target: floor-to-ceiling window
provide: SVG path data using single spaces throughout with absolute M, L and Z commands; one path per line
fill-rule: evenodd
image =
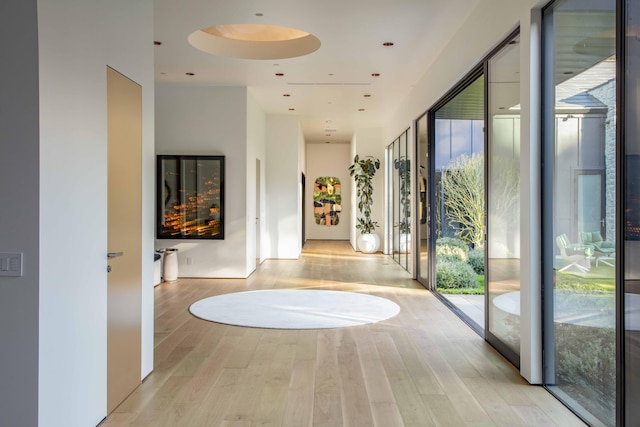
M 623 28 L 624 55 L 623 108 L 623 154 L 621 164 L 623 173 L 618 175 L 623 181 L 621 221 L 624 225 L 618 233 L 623 238 L 624 269 L 620 269 L 624 279 L 623 317 L 619 324 L 624 325 L 623 358 L 619 362 L 623 362 L 624 372 L 622 393 L 625 399 L 618 399 L 625 406 L 619 417 L 629 426 L 640 421 L 640 262 L 640 188 L 640 115 L 640 100 L 638 95 L 640 91 L 640 0 L 628 0 L 624 3 Z
M 388 228 L 390 232 L 389 241 L 391 242 L 393 259 L 408 271 L 412 272 L 412 257 L 411 220 L 412 216 L 411 191 L 412 187 L 411 170 L 411 164 L 408 147 L 408 130 L 406 130 L 387 147 L 387 173 L 390 177 L 388 193 L 391 201 L 389 215 L 392 226 Z
M 430 112 L 431 141 L 433 157 L 433 180 L 431 189 L 434 193 L 432 210 L 431 232 L 435 242 L 435 284 L 437 292 L 463 313 L 464 317 L 473 326 L 480 330 L 484 330 L 484 273 L 474 268 L 474 256 L 483 249 L 485 228 L 484 153 L 484 140 L 485 92 L 483 68 L 478 68 L 459 87 L 451 96 Z M 481 254 L 482 265 L 485 260 Z
M 520 48 L 517 30 L 492 52 L 466 77 L 425 115 L 416 120 L 416 149 L 420 170 L 416 176 L 424 190 L 415 199 L 420 219 L 417 234 L 420 240 L 417 278 L 426 286 L 435 290 L 458 311 L 467 322 L 515 364 L 519 364 L 520 340 L 519 301 L 520 279 L 520 228 L 519 218 L 520 196 L 519 181 L 520 171 Z
M 485 332 L 486 339 L 500 349 L 514 364 L 519 365 L 520 343 L 520 144 L 520 36 L 514 36 L 487 61 L 487 111 L 488 115 L 487 178 L 487 200 L 486 285 L 487 328 Z M 480 263 L 483 254 L 480 250 L 468 254 L 477 259 L 478 272 L 484 272 L 484 265 Z
M 616 82 L 616 0 L 567 0 L 554 3 L 544 11 L 543 152 L 544 166 L 543 177 L 543 258 L 545 382 L 549 390 L 592 425 L 616 425 L 616 262 Z
M 417 267 L 417 278 L 424 285 L 429 288 L 431 280 L 430 273 L 432 269 L 430 255 L 431 250 L 430 243 L 431 239 L 430 232 L 430 199 L 431 189 L 429 185 L 431 167 L 429 163 L 428 136 L 427 129 L 427 114 L 423 114 L 416 122 L 415 128 L 416 136 L 416 142 L 417 170 L 413 175 L 417 180 L 417 186 L 418 190 L 417 199 L 417 214 L 416 237 L 419 243 L 417 247 L 417 254 L 418 258 Z

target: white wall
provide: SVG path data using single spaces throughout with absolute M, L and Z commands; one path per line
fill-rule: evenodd
M 295 116 L 281 115 L 267 115 L 266 179 L 267 229 L 265 246 L 266 258 L 294 259 L 299 257 L 302 245 L 301 240 L 301 178 L 300 151 L 304 143 L 298 120 Z
M 521 246 L 520 255 L 521 296 L 520 301 L 520 374 L 532 384 L 539 384 L 543 382 L 542 361 L 542 307 L 541 238 L 542 234 L 541 211 L 541 172 L 540 165 L 542 160 L 541 145 L 541 89 L 539 83 L 541 79 L 541 11 L 538 9 L 523 13 L 521 29 L 520 70 L 521 74 L 520 97 L 521 110 L 520 147 L 520 236 L 526 236 L 520 239 Z
M 161 239 L 156 241 L 156 248 L 170 247 L 178 248 L 179 277 L 244 278 L 250 274 L 248 257 L 256 257 L 247 253 L 247 238 L 254 239 L 247 227 L 249 213 L 247 203 L 249 196 L 246 188 L 255 182 L 255 156 L 252 167 L 248 169 L 248 152 L 247 89 L 243 87 L 194 87 L 166 85 L 156 85 L 156 154 L 225 155 L 225 240 L 209 240 L 205 241 Z M 253 117 L 252 122 L 259 123 L 259 117 Z M 259 141 L 251 145 L 260 145 Z
M 0 181 L 4 183 L 2 193 L 4 202 L 0 210 L 0 252 L 22 252 L 24 256 L 24 277 L 0 277 L 0 388 L 2 395 L 0 402 L 1 424 L 9 426 L 37 426 L 38 414 L 38 350 L 39 232 L 39 178 L 38 85 L 37 0 L 4 0 L 0 5 L 0 49 L 3 53 L 3 65 L 0 69 L 0 144 Z
M 266 166 L 266 115 L 249 93 L 247 99 L 247 189 L 246 193 L 247 215 L 247 273 L 256 270 L 256 257 L 261 263 L 265 258 L 263 244 L 266 231 L 266 188 L 265 184 L 266 178 L 265 170 Z M 256 188 L 256 160 L 260 161 L 260 188 Z M 256 237 L 257 229 L 260 235 Z M 261 200 L 257 203 L 257 196 Z
M 300 253 L 304 243 L 302 239 L 306 240 L 306 236 L 303 236 L 303 223 L 305 219 L 303 217 L 303 208 L 302 204 L 303 196 L 302 173 L 306 178 L 307 167 L 306 154 L 307 146 L 301 126 L 298 124 L 298 170 L 299 168 L 298 177 L 298 192 L 299 196 L 298 211 L 297 213 L 299 221 L 298 222 L 297 237 L 300 242 Z
M 346 144 L 307 144 L 306 202 L 306 211 L 305 226 L 307 239 L 346 240 L 350 239 L 351 199 L 351 179 L 348 168 L 351 164 L 350 157 L 350 146 Z M 325 177 L 330 176 L 339 178 L 341 183 L 342 210 L 339 223 L 335 226 L 318 225 L 315 221 L 314 214 L 314 203 L 313 196 L 315 180 L 319 177 Z
M 423 77 L 419 80 L 410 94 L 393 115 L 388 122 L 387 135 L 399 135 L 410 126 L 412 121 L 416 119 L 429 108 L 448 91 L 477 64 L 512 31 L 518 27 L 519 22 L 536 2 L 532 0 L 519 1 L 503 0 L 484 0 L 476 6 L 460 29 L 442 49 L 440 55 L 434 58 L 429 68 L 425 70 Z
M 106 414 L 106 319 L 107 183 L 106 68 L 110 65 L 143 87 L 143 148 L 145 159 L 143 167 L 143 190 L 146 194 L 143 209 L 143 273 L 145 300 L 143 327 L 146 334 L 152 331 L 152 270 L 150 230 L 153 223 L 150 189 L 153 176 L 150 157 L 153 145 L 153 13 L 151 0 L 132 2 L 117 0 L 106 2 L 87 2 L 79 0 L 61 0 L 54 2 L 38 1 L 40 112 L 40 228 L 39 363 L 38 418 L 40 426 L 95 426 Z M 143 338 L 143 374 L 152 367 L 152 336 Z
M 349 161 L 349 165 L 357 153 L 361 158 L 372 156 L 380 160 L 380 168 L 376 173 L 373 180 L 374 193 L 373 196 L 373 205 L 371 211 L 371 216 L 372 220 L 377 222 L 379 226 L 376 230 L 381 242 L 384 242 L 384 206 L 385 198 L 384 177 L 386 168 L 385 153 L 385 149 L 388 144 L 385 140 L 385 133 L 383 128 L 364 128 L 356 130 L 352 139 L 350 149 L 351 155 Z M 352 184 L 351 189 L 352 211 L 351 215 L 352 219 L 350 234 L 350 240 L 353 247 L 357 249 L 356 242 L 356 238 L 361 232 L 355 228 L 356 223 L 356 218 L 360 216 L 357 206 L 355 183 L 351 180 Z

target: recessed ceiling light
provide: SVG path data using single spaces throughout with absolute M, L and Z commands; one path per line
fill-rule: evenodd
M 187 76 L 195 76 L 195 73 L 189 72 L 185 73 Z
M 275 75 L 279 77 L 285 76 L 284 75 L 284 73 L 276 73 Z
M 371 97 L 371 94 L 364 94 L 363 96 L 367 98 L 367 97 Z
M 374 77 L 379 77 L 380 75 L 380 73 L 372 73 L 371 75 Z
M 394 46 L 394 43 L 392 42 L 385 42 L 384 41 L 383 46 L 387 47 Z
M 162 42 L 160 41 L 154 41 L 154 45 L 157 46 L 163 45 L 162 44 Z

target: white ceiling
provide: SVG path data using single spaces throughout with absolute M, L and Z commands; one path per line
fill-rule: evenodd
M 458 29 L 471 10 L 480 0 L 161 0 L 155 0 L 155 40 L 163 43 L 155 48 L 155 71 L 157 84 L 247 86 L 251 94 L 267 113 L 298 115 L 307 143 L 349 143 L 354 129 L 362 127 L 378 127 L 408 94 L 442 47 Z M 295 28 L 315 35 L 323 43 L 317 51 L 304 57 L 278 60 L 247 60 L 212 56 L 191 46 L 186 38 L 196 30 L 217 24 L 268 24 Z M 384 47 L 383 42 L 394 42 L 394 47 Z

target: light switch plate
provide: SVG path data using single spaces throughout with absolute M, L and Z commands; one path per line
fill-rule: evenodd
M 18 277 L 23 276 L 23 253 L 6 253 L 0 252 L 0 276 L 11 276 Z

